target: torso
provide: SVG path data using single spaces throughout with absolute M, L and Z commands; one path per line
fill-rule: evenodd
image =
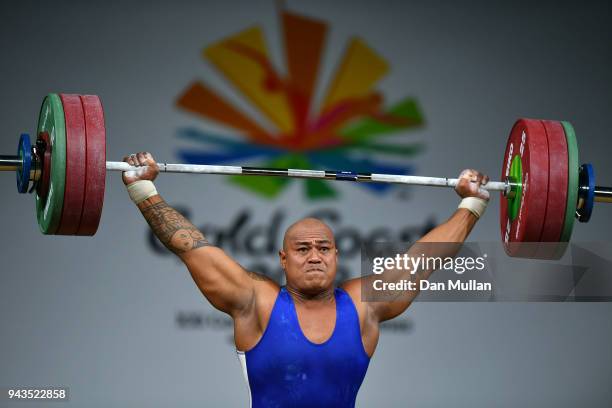
M 253 306 L 242 315 L 234 316 L 234 337 L 237 350 L 244 351 L 251 350 L 260 340 L 268 325 L 274 304 L 280 289 L 274 282 L 267 282 L 258 288 Z M 310 341 L 317 344 L 325 343 L 333 334 L 336 323 L 336 306 L 334 301 L 327 303 L 310 304 L 301 302 L 294 302 L 300 328 L 305 337 Z M 361 302 L 359 285 L 354 284 L 354 281 L 350 281 L 340 286 L 349 294 L 357 311 L 360 327 L 362 341 L 365 352 L 370 358 L 374 353 L 378 341 L 379 333 L 378 322 L 373 319 L 365 302 Z
M 256 342 L 249 349 L 237 352 L 247 382 L 252 407 L 289 406 L 296 408 L 310 408 L 314 406 L 324 408 L 354 408 L 358 392 L 368 368 L 370 357 L 364 347 L 359 314 L 353 298 L 343 288 L 336 288 L 325 294 L 326 298 L 308 302 L 284 288 L 270 292 L 276 294 L 272 308 L 266 316 L 267 322 L 261 335 L 250 338 Z M 237 342 L 243 340 L 240 336 L 246 332 L 240 323 L 241 319 L 237 319 Z M 260 301 L 260 305 L 267 303 L 267 296 Z

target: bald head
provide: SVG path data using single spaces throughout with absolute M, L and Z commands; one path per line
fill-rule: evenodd
M 334 236 L 331 228 L 320 220 L 313 218 L 305 218 L 294 223 L 286 230 L 283 242 L 283 248 L 279 253 L 280 263 L 285 273 L 288 287 L 297 292 L 305 294 L 314 295 L 330 290 L 333 286 L 337 270 L 337 251 Z
M 334 236 L 333 232 L 329 226 L 317 218 L 308 217 L 301 219 L 289 226 L 285 233 L 283 241 L 283 250 L 287 250 L 289 243 L 307 236 L 314 234 L 318 235 L 322 237 L 325 236 L 330 242 L 334 243 Z

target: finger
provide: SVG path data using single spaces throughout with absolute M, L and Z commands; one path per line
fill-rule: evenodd
M 156 162 L 152 155 L 148 152 L 145 152 L 144 155 L 145 161 L 147 165 L 149 167 L 157 169 L 158 167 Z
M 469 187 L 471 180 L 469 174 L 466 169 L 466 171 L 464 171 L 460 177 L 459 177 L 457 185 L 461 187 L 464 187 L 469 188 Z
M 156 172 L 159 172 L 160 168 L 158 164 L 155 160 L 151 153 L 147 152 L 146 151 L 145 156 L 146 156 L 147 164 L 150 168 Z
M 469 179 L 471 176 L 471 170 L 469 169 L 464 169 L 460 174 L 458 178 L 461 179 Z
M 460 178 L 464 179 L 468 182 L 474 183 L 478 181 L 478 174 L 479 174 L 476 170 L 472 169 L 466 169 L 461 173 Z
M 126 156 L 123 158 L 123 161 L 129 163 L 131 165 L 133 165 L 133 160 L 134 156 L 135 155 L 131 154 Z
M 477 176 L 478 180 L 476 184 L 479 197 L 485 199 L 485 200 L 489 200 L 490 198 L 490 192 L 481 186 L 484 185 L 488 182 L 489 179 L 488 176 L 482 173 L 478 172 L 477 171 Z
M 134 160 L 134 156 L 135 155 L 131 154 L 129 155 L 124 157 L 123 160 L 125 162 L 131 166 L 135 166 Z M 123 177 L 129 180 L 135 177 L 135 171 L 131 170 L 129 170 L 123 172 Z
M 136 154 L 135 162 L 136 162 L 138 166 L 143 166 L 146 164 L 143 152 L 140 152 Z
M 461 183 L 457 185 L 456 189 L 455 189 L 459 195 L 463 196 L 468 195 L 473 195 L 477 194 L 477 189 L 476 185 L 472 183 L 468 180 L 467 179 L 463 179 Z
M 488 201 L 490 198 L 490 193 L 488 190 L 481 188 L 479 188 L 479 192 L 478 196 Z
M 482 178 L 483 175 L 478 171 L 474 169 L 471 169 L 472 181 L 472 182 L 477 183 L 477 184 L 481 182 Z

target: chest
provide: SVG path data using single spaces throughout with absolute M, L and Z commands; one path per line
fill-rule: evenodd
M 296 313 L 299 326 L 304 336 L 313 343 L 318 344 L 326 342 L 332 335 L 335 329 L 337 316 L 335 303 L 322 307 L 311 308 L 296 304 L 295 307 Z

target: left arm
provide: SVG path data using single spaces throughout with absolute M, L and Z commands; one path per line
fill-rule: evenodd
M 466 209 L 458 209 L 449 219 L 432 230 L 416 242 L 407 252 L 408 256 L 418 257 L 422 253 L 431 258 L 438 257 L 443 258 L 454 257 L 478 220 L 476 216 Z M 395 272 L 395 276 L 391 275 L 391 279 L 388 278 L 384 281 L 397 281 L 405 279 L 415 282 L 415 290 L 400 292 L 393 300 L 381 302 L 369 302 L 379 323 L 396 317 L 405 311 L 419 294 L 420 280 L 427 280 L 434 270 L 422 268 L 412 274 L 406 271 L 386 271 L 385 274 L 391 274 Z M 426 245 L 433 242 L 442 243 L 439 245 Z
M 454 257 L 459 250 L 478 220 L 476 213 L 464 208 L 458 208 L 448 220 L 433 229 L 421 238 L 407 250 L 408 257 L 418 257 L 426 250 L 427 257 Z M 403 291 L 396 295 L 391 296 L 390 300 L 371 302 L 367 302 L 368 313 L 374 320 L 381 322 L 391 319 L 399 315 L 407 309 L 419 292 L 420 281 L 427 279 L 433 273 L 433 269 L 421 268 L 412 274 L 405 270 L 385 270 L 386 282 L 397 282 L 403 279 L 413 281 L 417 290 Z M 459 177 L 460 181 L 455 190 L 462 198 L 477 197 L 488 202 L 489 193 L 479 188 L 488 181 L 488 177 L 478 172 L 470 170 L 462 172 Z M 381 276 L 370 275 L 348 281 L 342 286 L 348 291 L 353 293 L 354 299 L 362 296 L 362 284 L 368 290 L 373 289 L 373 281 Z M 439 245 L 426 245 L 430 243 L 442 243 Z

